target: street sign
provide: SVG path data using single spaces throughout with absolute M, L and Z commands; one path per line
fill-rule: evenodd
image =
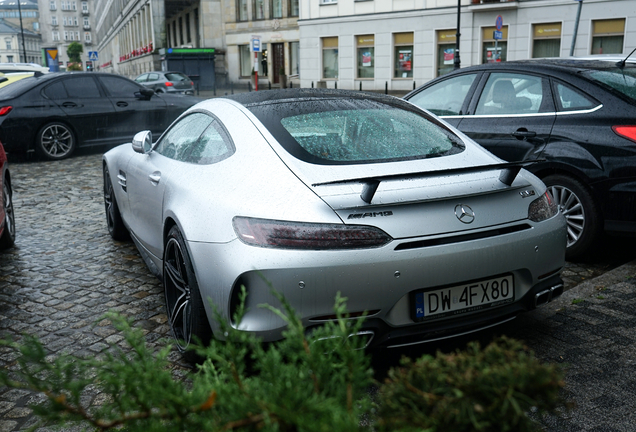
M 90 61 L 98 61 L 98 52 L 96 51 L 89 51 L 88 53 L 88 57 Z
M 501 15 L 498 15 L 496 19 L 496 30 L 501 31 L 502 29 L 503 23 L 503 19 Z
M 503 32 L 499 31 L 494 31 L 493 34 L 493 39 L 497 40 L 501 40 L 503 37 Z
M 252 44 L 252 51 L 255 52 L 261 52 L 261 48 L 260 39 L 258 38 L 254 38 L 251 40 Z

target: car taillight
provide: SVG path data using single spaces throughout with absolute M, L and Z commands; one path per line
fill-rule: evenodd
M 553 198 L 547 190 L 541 197 L 533 201 L 530 205 L 528 211 L 528 218 L 535 222 L 540 222 L 544 220 L 548 219 L 554 216 L 558 213 L 558 207 L 556 203 Z
M 337 224 L 328 224 L 293 222 L 241 217 L 236 216 L 233 220 L 234 229 L 241 241 L 249 245 L 273 248 L 317 250 L 351 249 L 370 248 L 383 246 L 392 240 L 390 236 L 381 230 L 373 227 L 365 226 L 353 226 Z
M 191 85 L 194 86 L 194 82 L 191 81 Z
M 166 86 L 171 86 L 175 85 L 173 83 L 168 81 L 168 82 L 165 83 Z
M 0 116 L 4 116 L 8 114 L 12 109 L 12 106 L 4 106 L 0 108 Z
M 636 142 L 636 126 L 613 126 L 612 129 L 616 134 L 620 136 L 631 140 Z

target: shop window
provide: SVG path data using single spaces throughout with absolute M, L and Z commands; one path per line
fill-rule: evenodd
M 548 23 L 546 24 L 537 24 L 533 25 L 533 41 L 532 58 L 560 57 L 562 23 Z
M 253 9 L 253 19 L 256 20 L 261 20 L 265 19 L 265 0 L 254 0 L 252 5 Z
M 338 79 L 338 37 L 328 37 L 326 38 L 322 38 L 322 78 L 329 79 Z
M 251 45 L 240 45 L 239 48 L 240 76 L 245 77 L 250 77 L 254 69 L 254 53 L 251 49 Z M 267 76 L 267 65 L 266 61 L 267 53 L 267 44 L 261 43 L 261 52 L 257 53 L 256 60 L 259 76 Z
M 290 75 L 299 75 L 299 42 L 289 42 L 290 52 L 290 69 L 291 67 Z
M 454 60 L 456 44 L 456 29 L 449 30 L 437 30 L 437 76 L 441 76 L 454 70 Z
M 359 36 L 356 36 L 357 58 L 357 78 L 362 79 L 370 79 L 374 78 L 374 35 L 363 35 Z
M 625 19 L 613 19 L 611 20 L 601 20 L 593 21 L 592 54 L 619 54 L 623 53 L 624 36 L 625 26 Z
M 394 78 L 413 78 L 413 32 L 409 33 L 398 33 L 394 34 Z
M 503 62 L 507 60 L 507 46 L 508 26 L 503 26 L 501 31 L 502 35 L 501 39 L 496 40 L 494 34 L 496 27 L 486 27 L 482 29 L 482 38 L 483 42 L 482 49 L 482 63 L 486 63 Z

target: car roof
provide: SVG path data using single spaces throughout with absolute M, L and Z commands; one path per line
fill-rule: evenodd
M 572 73 L 593 69 L 594 70 L 613 69 L 617 68 L 617 62 L 613 61 L 581 58 L 545 58 L 541 59 L 515 60 L 497 63 L 487 63 L 468 67 L 452 72 L 457 73 L 469 71 L 473 71 L 495 69 L 508 69 L 532 71 L 542 71 L 551 70 Z M 625 67 L 636 67 L 636 64 L 628 61 Z
M 229 96 L 224 96 L 224 98 L 233 100 L 247 107 L 288 101 L 293 100 L 325 100 L 338 98 L 339 99 L 361 99 L 372 100 L 393 105 L 398 105 L 410 110 L 414 107 L 410 104 L 405 104 L 403 100 L 395 97 L 378 93 L 348 90 L 309 88 L 292 88 L 288 89 L 281 89 L 242 93 Z

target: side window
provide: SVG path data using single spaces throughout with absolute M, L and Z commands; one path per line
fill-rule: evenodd
M 69 98 L 97 98 L 101 97 L 97 84 L 92 76 L 73 76 L 75 77 L 70 77 L 61 81 L 65 88 Z
M 65 88 L 61 81 L 58 81 L 48 86 L 44 89 L 44 93 L 46 97 L 53 100 L 58 99 L 64 99 L 68 98 L 68 96 Z
M 135 81 L 140 83 L 145 82 L 148 78 L 148 74 L 143 74 L 135 79 Z
M 181 160 L 186 162 L 199 164 L 203 165 L 216 163 L 230 156 L 234 152 L 234 147 L 228 135 L 216 119 L 214 120 L 201 135 L 196 143 L 190 146 L 190 150 Z
M 128 80 L 121 77 L 113 76 L 100 76 L 99 78 L 102 83 L 107 90 L 108 94 L 112 97 L 131 98 L 135 97 L 135 93 L 140 91 L 139 85 L 133 82 Z
M 194 113 L 182 118 L 182 119 L 172 126 L 156 145 L 155 151 L 169 158 L 182 161 L 187 161 L 193 151 L 193 146 L 198 142 L 201 135 L 212 122 L 213 120 L 211 116 L 201 113 Z
M 563 84 L 557 83 L 555 87 L 556 87 L 558 110 L 561 111 L 569 111 L 584 110 L 593 108 L 599 104 L 585 96 L 579 92 Z
M 498 115 L 521 114 L 530 114 L 544 112 L 542 108 L 544 104 L 543 84 L 541 78 L 536 76 L 510 73 L 491 73 L 479 100 L 475 114 L 478 115 Z
M 420 92 L 409 99 L 410 102 L 420 107 L 428 110 L 439 116 L 450 115 L 462 115 L 461 108 L 477 75 L 475 74 L 466 74 L 447 79 Z
M 159 75 L 155 73 L 153 73 L 148 75 L 148 81 L 155 81 L 159 80 Z

